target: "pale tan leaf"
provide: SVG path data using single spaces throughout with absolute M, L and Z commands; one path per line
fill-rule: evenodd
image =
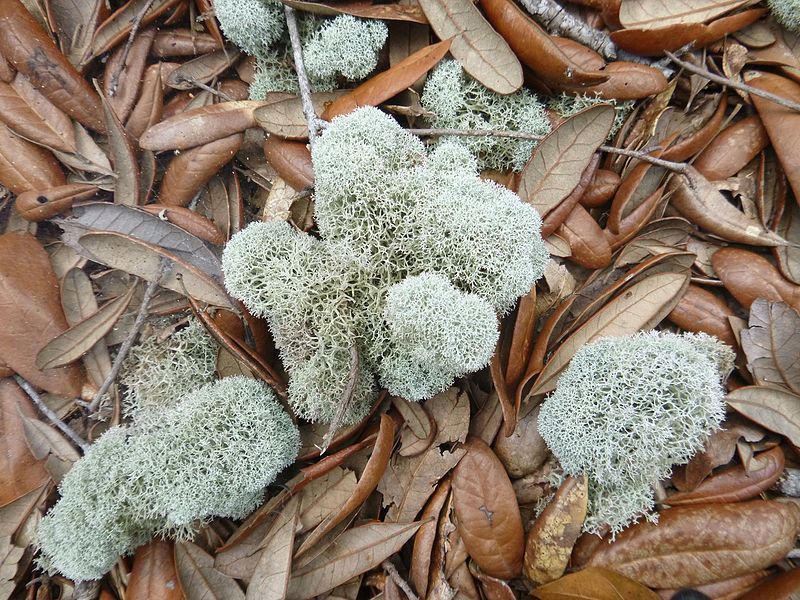
M 54 481 L 59 482 L 81 456 L 62 434 L 52 427 L 35 418 L 26 417 L 20 410 L 19 414 L 28 446 L 31 452 L 37 459 L 45 461 L 44 465 Z
M 757 298 L 750 307 L 749 327 L 740 333 L 742 347 L 747 357 L 749 369 L 758 383 L 768 385 L 772 384 L 783 385 L 797 394 L 800 393 L 800 314 L 782 302 L 770 302 L 762 298 Z
M 748 0 L 622 0 L 619 11 L 619 20 L 625 28 L 654 29 L 676 24 L 688 24 L 705 22 L 747 4 Z
M 391 555 L 399 551 L 402 547 L 414 534 L 420 526 L 420 522 L 406 523 L 383 523 L 377 522 L 350 529 L 344 532 L 327 548 L 325 552 L 310 563 L 294 571 L 290 580 L 286 596 L 287 600 L 305 600 L 321 594 L 346 582 L 353 577 L 374 568 Z
M 537 145 L 531 158 L 522 171 L 519 187 L 519 195 L 536 209 L 543 218 L 574 190 L 597 149 L 607 137 L 614 120 L 615 112 L 611 105 L 601 104 L 586 109 L 569 118 L 562 123 Z
M 432 28 L 441 40 L 454 38 L 449 50 L 469 75 L 490 89 L 501 94 L 510 94 L 520 88 L 523 82 L 521 65 L 506 41 L 493 29 L 473 3 L 469 0 L 421 0 L 420 4 Z
M 795 445 L 800 445 L 800 396 L 782 388 L 771 386 L 745 386 L 732 391 L 728 394 L 726 399 L 729 406 L 741 414 L 769 430 L 785 436 Z
M 42 369 L 53 368 L 67 364 L 76 360 L 86 353 L 108 333 L 129 305 L 136 286 L 129 288 L 127 293 L 107 303 L 93 314 L 73 326 L 53 339 L 37 354 L 36 363 L 38 368 Z
M 17 584 L 14 580 L 20 560 L 25 552 L 25 548 L 14 545 L 10 536 L 4 536 L 0 538 L 0 597 L 4 600 L 11 597 Z
M 213 565 L 214 559 L 200 547 L 190 542 L 182 542 L 175 545 L 175 559 L 180 585 L 185 597 L 194 600 L 244 600 L 245 595 L 234 580 L 215 569 Z
M 301 140 L 308 138 L 308 128 L 300 97 L 291 97 L 280 101 L 270 103 L 255 110 L 254 115 L 255 122 L 268 133 L 278 135 L 284 138 Z M 311 98 L 316 114 L 322 114 L 328 104 L 345 94 L 344 89 L 334 92 L 321 92 L 312 94 Z
M 299 502 L 296 497 L 289 501 L 281 512 L 273 526 L 273 533 L 264 548 L 247 587 L 246 600 L 281 600 L 285 597 L 289 580 L 292 562 L 292 553 L 296 528 L 298 521 Z
M 673 273 L 667 272 L 653 275 L 632 286 L 597 312 L 579 329 L 559 346 L 545 366 L 529 395 L 541 394 L 554 390 L 559 375 L 577 351 L 584 345 L 601 337 L 615 337 L 633 334 L 638 331 L 650 329 L 661 321 L 676 305 L 689 282 L 689 273 Z
M 309 531 L 315 527 L 334 511 L 344 504 L 352 496 L 357 484 L 357 478 L 353 471 L 337 468 L 326 476 L 312 482 L 303 492 L 301 513 L 299 517 L 300 527 L 300 534 Z

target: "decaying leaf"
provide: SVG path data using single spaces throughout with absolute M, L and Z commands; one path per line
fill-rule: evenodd
M 298 519 L 299 502 L 295 499 L 289 501 L 277 518 L 271 537 L 264 547 L 260 559 L 253 572 L 247 588 L 246 599 L 255 600 L 282 600 L 286 593 L 291 570 L 292 554 L 295 532 Z
M 785 436 L 795 445 L 800 444 L 800 396 L 780 387 L 761 385 L 757 386 L 744 386 L 731 391 L 726 398 L 729 406 L 748 418 L 769 430 Z
M 800 523 L 800 507 L 793 502 L 756 500 L 742 503 L 677 507 L 661 511 L 658 523 L 641 522 L 620 533 L 613 543 L 600 543 L 588 562 L 589 566 L 601 567 L 615 571 L 649 587 L 664 588 L 677 588 L 704 584 L 740 575 L 764 568 L 783 558 L 794 545 Z
M 578 572 L 567 575 L 557 580 L 534 589 L 532 595 L 540 600 L 571 600 L 575 598 L 585 598 L 595 600 L 656 600 L 660 597 L 648 588 L 618 573 L 607 569 L 596 567 L 590 567 Z
M 646 28 L 650 29 L 674 24 L 701 23 L 722 15 L 746 4 L 746 0 L 696 0 L 692 2 L 671 2 L 667 0 L 623 0 L 620 5 L 619 16 L 620 23 L 627 28 Z
M 214 559 L 200 547 L 190 542 L 177 542 L 175 546 L 175 563 L 181 590 L 185 598 L 216 598 L 227 600 L 244 600 L 245 596 L 235 581 L 214 568 Z
M 796 393 L 800 393 L 800 314 L 782 302 L 772 302 L 759 298 L 751 304 L 749 327 L 741 332 L 742 347 L 747 357 L 749 369 L 758 383 L 765 385 L 782 385 Z
M 149 600 L 155 598 L 166 600 L 179 600 L 183 597 L 179 586 L 174 557 L 174 544 L 170 541 L 157 539 L 137 549 L 134 560 L 127 589 L 127 599 L 132 600 Z

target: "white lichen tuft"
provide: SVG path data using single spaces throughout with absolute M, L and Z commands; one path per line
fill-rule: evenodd
M 280 39 L 285 27 L 285 21 L 283 5 L 273 0 L 214 0 L 213 4 L 216 17 L 225 37 L 238 46 L 246 53 L 255 56 L 259 56 L 267 51 L 270 46 Z
M 123 397 L 123 407 L 126 417 L 142 420 L 148 413 L 158 415 L 160 410 L 172 406 L 185 395 L 214 380 L 218 345 L 197 320 L 192 319 L 187 326 L 173 333 L 165 340 L 150 338 L 132 348 L 125 361 L 120 379 L 125 389 Z
M 789 30 L 796 32 L 800 32 L 800 0 L 767 0 L 767 4 L 772 14 L 778 22 Z
M 300 440 L 298 429 L 281 407 L 272 391 L 262 383 L 245 377 L 230 377 L 207 385 L 189 394 L 178 404 L 161 412 L 159 419 L 148 419 L 130 428 L 113 428 L 103 435 L 74 466 L 61 483 L 59 501 L 41 521 L 37 535 L 41 567 L 51 573 L 58 573 L 75 580 L 99 579 L 115 564 L 119 556 L 131 552 L 157 534 L 184 537 L 193 530 L 193 524 L 217 516 L 240 518 L 252 511 L 262 499 L 265 487 L 297 456 Z
M 642 516 L 649 515 L 653 505 L 653 484 L 669 475 L 673 465 L 686 463 L 703 445 L 708 436 L 717 429 L 725 413 L 724 394 L 718 365 L 732 360 L 732 350 L 710 336 L 649 332 L 621 338 L 602 338 L 579 349 L 559 380 L 557 390 L 544 402 L 539 417 L 539 431 L 567 474 L 587 473 L 590 481 L 589 513 L 584 528 L 597 533 L 603 525 L 609 525 L 615 534 Z
M 361 19 L 348 15 L 341 15 L 323 23 L 304 44 L 303 49 L 305 66 L 311 79 L 318 81 L 331 80 L 339 76 L 351 81 L 361 80 L 374 70 L 378 61 L 378 55 L 388 36 L 388 28 L 382 21 Z
M 423 107 L 435 115 L 431 120 L 431 126 L 438 128 L 497 130 L 511 130 L 543 135 L 551 131 L 544 105 L 538 97 L 526 90 L 522 90 L 507 96 L 500 95 L 486 88 L 466 74 L 461 66 L 453 60 L 444 60 L 431 73 L 425 85 L 422 100 Z M 480 169 L 521 170 L 531 156 L 536 141 L 486 136 L 459 138 L 459 142 L 467 146 L 476 156 Z
M 274 51 L 264 53 L 257 57 L 253 79 L 249 87 L 249 96 L 251 100 L 265 100 L 268 94 L 276 92 L 299 94 L 299 86 L 297 76 L 286 57 Z

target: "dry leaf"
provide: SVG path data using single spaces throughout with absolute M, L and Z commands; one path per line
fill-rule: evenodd
M 373 568 L 400 549 L 414 534 L 420 526 L 419 522 L 405 524 L 393 523 L 372 523 L 349 529 L 340 535 L 322 554 L 306 565 L 293 570 L 286 594 L 286 600 L 305 600 L 324 593 Z
M 298 518 L 299 502 L 295 499 L 291 499 L 278 516 L 274 525 L 269 541 L 266 543 L 247 587 L 246 599 L 255 600 L 282 600 L 286 595 L 292 563 L 292 552 Z
M 535 585 L 541 585 L 556 580 L 564 574 L 575 544 L 580 534 L 586 516 L 588 503 L 588 480 L 585 474 L 579 477 L 568 476 L 560 485 L 553 498 L 536 519 L 527 535 L 524 559 L 524 575 Z
M 676 24 L 702 23 L 729 12 L 746 4 L 748 0 L 694 0 L 690 2 L 675 2 L 668 0 L 622 0 L 619 12 L 619 22 L 626 28 L 632 28 L 651 29 Z
M 26 441 L 31 452 L 38 460 L 42 460 L 47 471 L 55 482 L 59 483 L 80 457 L 77 451 L 65 437 L 58 430 L 36 418 L 30 418 L 24 415 L 20 409 L 19 413 L 22 423 Z
M 764 580 L 743 595 L 739 596 L 737 600 L 760 600 L 768 598 L 777 600 L 780 599 L 790 599 L 795 595 L 800 588 L 800 568 L 795 567 L 763 579 Z
M 0 323 L 4 324 L 0 330 L 0 361 L 11 368 L 34 385 L 54 394 L 70 397 L 79 397 L 82 385 L 82 377 L 79 369 L 74 365 L 43 371 L 35 367 L 35 356 L 51 339 L 67 330 L 67 323 L 61 306 L 58 284 L 47 254 L 34 237 L 28 234 L 8 233 L 0 236 Z
M 720 180 L 733 176 L 743 168 L 765 148 L 769 142 L 766 131 L 758 116 L 754 115 L 740 120 L 721 131 L 714 139 L 697 157 L 693 163 L 693 167 L 709 180 Z
M 470 0 L 421 0 L 420 4 L 433 30 L 442 41 L 453 38 L 450 51 L 467 73 L 486 87 L 500 94 L 509 94 L 518 90 L 523 82 L 522 68 L 519 61 L 505 40 L 496 32 Z
M 564 222 L 557 231 L 558 235 L 568 242 L 571 250 L 569 260 L 587 269 L 603 269 L 611 263 L 612 250 L 608 240 L 599 225 L 583 206 L 576 204 Z
M 603 143 L 613 123 L 615 113 L 613 107 L 605 103 L 584 110 L 566 120 L 542 140 L 536 147 L 533 154 L 521 173 L 519 187 L 519 194 L 522 199 L 534 206 L 543 218 L 570 194 L 578 184 L 582 174 L 599 146 Z
M 785 436 L 796 446 L 800 446 L 800 396 L 782 388 L 770 386 L 761 385 L 759 386 L 744 386 L 729 392 L 726 398 L 728 405 L 736 411 L 769 430 Z
M 658 595 L 644 586 L 622 575 L 606 569 L 595 567 L 591 567 L 563 577 L 546 585 L 540 586 L 532 591 L 533 596 L 541 600 L 571 600 L 575 599 L 608 600 L 658 600 Z
M 582 91 L 587 94 L 620 101 L 635 100 L 662 93 L 668 88 L 669 82 L 662 72 L 656 68 L 644 64 L 622 61 L 615 61 L 606 66 L 600 73 L 606 78 L 605 82 L 585 87 L 580 87 L 569 85 L 562 87 L 572 93 Z
M 747 310 L 757 298 L 762 298 L 775 302 L 782 301 L 800 312 L 800 287 L 787 281 L 773 265 L 763 256 L 739 248 L 728 247 L 717 250 L 712 256 L 711 261 L 715 272 L 732 296 Z
M 161 600 L 181 600 L 183 596 L 180 591 L 174 556 L 173 542 L 161 539 L 156 539 L 145 545 L 140 547 L 136 550 L 127 590 L 127 600 L 149 600 L 157 598 Z
M 278 136 L 270 135 L 264 143 L 263 148 L 266 159 L 275 170 L 294 190 L 300 191 L 314 186 L 314 174 L 310 151 L 306 143 L 286 140 Z
M 30 190 L 45 190 L 64 185 L 66 181 L 61 167 L 50 152 L 14 134 L 4 123 L 0 123 L 0 184 L 16 194 L 21 194 Z
M 468 450 L 454 471 L 452 480 L 453 500 L 459 532 L 472 559 L 480 566 L 482 571 L 494 577 L 509 579 L 521 573 L 524 548 L 524 536 L 522 521 L 513 488 L 502 463 L 484 442 L 472 437 L 464 446 Z
M 254 111 L 253 116 L 257 125 L 263 128 L 267 134 L 272 134 L 280 136 L 286 139 L 303 140 L 308 138 L 308 124 L 303 110 L 301 97 L 290 96 L 283 99 L 263 105 Z M 322 114 L 330 104 L 334 102 L 337 98 L 341 98 L 346 92 L 338 90 L 333 92 L 321 92 L 312 94 L 311 98 L 315 114 Z
M 190 90 L 196 87 L 196 83 L 207 84 L 220 75 L 236 63 L 240 56 L 240 52 L 235 46 L 229 45 L 221 49 L 198 57 L 182 64 L 176 69 L 170 73 L 165 82 L 170 88 L 181 90 Z M 207 103 L 211 102 L 210 96 Z
M 511 436 L 501 436 L 496 439 L 493 448 L 495 453 L 504 466 L 510 477 L 517 479 L 534 472 L 542 465 L 549 455 L 549 450 L 546 445 L 538 430 L 538 422 L 539 406 L 533 407 L 528 405 L 522 408 L 516 427 Z
M 301 0 L 287 0 L 287 5 L 302 11 L 325 16 L 334 16 L 342 14 L 349 14 L 360 18 L 405 21 L 427 25 L 427 21 L 419 6 L 415 3 L 374 4 L 369 1 L 354 0 L 342 2 L 312 2 Z
M 747 357 L 748 368 L 757 382 L 762 385 L 782 385 L 800 395 L 800 314 L 782 302 L 771 302 L 759 297 L 751 306 L 748 329 L 741 332 L 742 347 Z
M 106 52 L 128 37 L 133 22 L 138 20 L 141 26 L 145 26 L 177 4 L 180 0 L 133 0 L 124 4 L 98 27 L 94 34 L 90 47 L 87 52 L 82 58 L 82 66 L 92 59 Z
M 725 302 L 713 293 L 695 284 L 690 284 L 685 293 L 667 318 L 681 329 L 686 331 L 707 333 L 716 337 L 734 349 L 739 347 L 730 324 L 729 317 L 736 315 Z
M 640 522 L 619 534 L 614 542 L 600 544 L 590 558 L 589 565 L 610 569 L 650 587 L 676 588 L 700 585 L 736 576 L 767 567 L 782 559 L 794 545 L 800 523 L 800 507 L 792 502 L 755 500 L 741 503 L 704 505 L 672 508 L 659 512 L 659 523 Z
M 450 493 L 451 483 L 449 479 L 445 479 L 439 485 L 421 515 L 422 524 L 416 534 L 414 539 L 409 576 L 410 581 L 420 596 L 425 597 L 428 588 L 432 554 L 435 540 L 439 525 L 439 519 Z
M 597 169 L 590 183 L 582 195 L 579 201 L 585 208 L 595 208 L 606 204 L 614 195 L 621 181 L 619 176 L 615 172 L 604 169 Z
M 244 600 L 245 596 L 235 581 L 213 567 L 214 559 L 201 548 L 190 542 L 178 542 L 175 546 L 175 563 L 181 590 L 185 598 L 224 600 Z

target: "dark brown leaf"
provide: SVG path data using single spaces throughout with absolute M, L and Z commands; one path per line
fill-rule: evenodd
M 757 298 L 762 298 L 775 302 L 782 301 L 800 312 L 800 287 L 787 281 L 773 265 L 763 256 L 743 249 L 728 247 L 716 251 L 710 259 L 717 275 L 734 298 L 747 310 Z
M 82 61 L 82 65 L 86 64 L 92 59 L 106 52 L 128 37 L 132 24 L 138 15 L 143 15 L 141 19 L 141 26 L 145 26 L 177 4 L 180 0 L 133 0 L 124 4 L 98 27 L 94 35 L 90 46 Z
M 122 46 L 116 49 L 106 62 L 103 80 L 102 94 L 107 100 L 112 109 L 114 114 L 119 121 L 125 122 L 130 114 L 138 96 L 143 74 L 146 67 L 149 53 L 155 34 L 155 29 L 149 28 L 138 31 L 130 47 Z
M 50 152 L 14 134 L 4 123 L 0 123 L 0 184 L 6 187 L 14 193 L 19 194 L 31 190 L 45 190 L 66 184 L 61 166 Z
M 179 586 L 175 563 L 173 543 L 167 540 L 156 539 L 145 545 L 138 548 L 135 554 L 127 590 L 127 600 L 149 600 L 157 598 L 163 600 L 181 600 L 183 596 Z
M 695 284 L 690 284 L 685 293 L 672 311 L 668 314 L 668 319 L 683 330 L 694 332 L 702 332 L 716 337 L 734 349 L 739 346 L 730 324 L 729 318 L 736 315 L 721 298 L 711 292 Z

